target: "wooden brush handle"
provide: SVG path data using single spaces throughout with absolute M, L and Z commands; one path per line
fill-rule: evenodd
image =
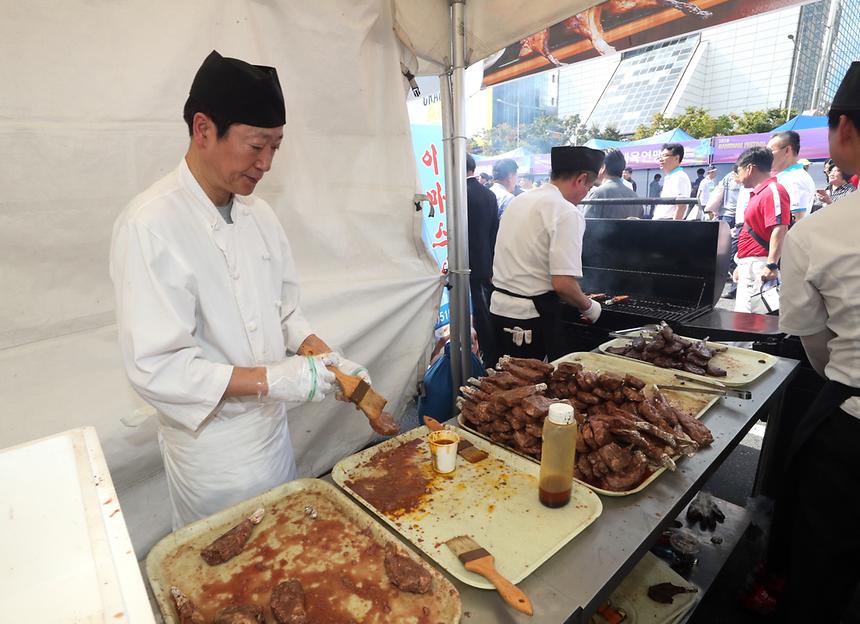
M 495 586 L 499 593 L 506 602 L 515 609 L 530 616 L 533 615 L 533 606 L 530 600 L 525 593 L 504 577 L 496 570 L 493 557 L 491 555 L 475 559 L 464 564 L 466 569 L 483 576 Z

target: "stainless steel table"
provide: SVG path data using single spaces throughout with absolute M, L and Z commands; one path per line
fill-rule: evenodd
M 794 360 L 779 358 L 774 368 L 748 387 L 753 393 L 753 400 L 721 399 L 702 418 L 714 435 L 714 445 L 696 453 L 694 457 L 681 459 L 675 472 L 665 472 L 642 492 L 626 497 L 602 497 L 604 508 L 601 517 L 519 585 L 530 596 L 535 608 L 534 617 L 528 617 L 509 608 L 495 592 L 471 587 L 449 576 L 461 595 L 464 611 L 463 624 L 586 622 L 651 546 L 669 521 L 678 515 L 710 476 L 722 463 L 758 419 L 767 415 L 769 422 L 760 457 L 759 472 L 766 470 L 770 433 L 778 416 L 782 396 L 799 363 Z M 528 539 L 529 531 L 539 531 L 540 527 L 522 526 L 522 532 L 511 539 Z

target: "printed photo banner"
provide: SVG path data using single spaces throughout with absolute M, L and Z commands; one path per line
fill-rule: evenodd
M 690 33 L 721 24 L 755 15 L 809 2 L 811 0 L 668 0 L 628 1 L 608 0 L 521 40 L 505 49 L 494 63 L 484 71 L 484 87 L 601 55 L 607 55 Z

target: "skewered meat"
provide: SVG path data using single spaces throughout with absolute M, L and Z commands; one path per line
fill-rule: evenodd
M 172 585 L 170 591 L 176 607 L 180 624 L 207 624 L 203 615 L 198 611 L 194 602 L 177 587 Z
M 431 589 L 432 577 L 424 567 L 407 556 L 400 554 L 392 544 L 387 544 L 384 562 L 386 571 L 390 581 L 402 591 L 420 594 L 425 594 Z
M 706 340 L 690 341 L 675 335 L 673 329 L 663 322 L 654 336 L 646 340 L 641 337 L 634 338 L 626 344 L 607 348 L 607 352 L 626 357 L 646 361 L 663 368 L 682 370 L 693 374 L 714 376 L 718 377 L 727 375 L 726 371 L 711 364 L 710 359 L 722 349 L 709 346 Z
M 527 383 L 534 384 L 544 381 L 549 377 L 549 373 L 544 370 L 527 366 L 523 366 L 513 363 L 508 356 L 504 356 L 499 361 L 498 365 L 502 370 L 507 371 L 515 377 L 520 379 Z
M 530 434 L 526 431 L 518 431 L 514 433 L 514 441 L 518 447 L 525 448 L 532 447 L 539 444 L 539 438 Z
M 264 514 L 264 509 L 259 508 L 250 516 L 218 538 L 201 552 L 201 556 L 208 565 L 215 565 L 223 563 L 239 554 L 250 537 L 254 526 L 260 523 Z
M 481 381 L 482 382 L 481 386 L 484 391 L 491 391 L 495 389 L 507 390 L 522 385 L 522 381 L 506 371 L 502 371 L 492 376 L 482 378 Z M 485 385 L 489 386 L 494 388 L 486 388 Z
M 255 605 L 232 605 L 218 611 L 212 624 L 263 624 L 265 621 L 262 609 Z
M 647 474 L 648 468 L 647 462 L 643 454 L 638 451 L 634 451 L 631 455 L 631 461 L 623 470 L 610 473 L 604 476 L 605 487 L 612 490 L 621 491 L 632 489 L 641 482 Z
M 500 363 L 505 364 L 512 364 L 517 366 L 534 370 L 542 373 L 548 375 L 554 372 L 555 368 L 553 365 L 533 358 L 520 358 L 507 355 L 500 358 Z
M 637 390 L 642 390 L 647 385 L 644 381 L 630 374 L 626 374 L 624 378 L 624 383 L 629 386 Z
M 698 420 L 679 410 L 674 410 L 677 416 L 678 421 L 690 438 L 694 441 L 701 447 L 710 445 L 713 441 L 713 436 L 709 429 L 702 423 Z
M 548 414 L 549 406 L 557 401 L 541 395 L 534 395 L 524 398 L 521 402 L 522 409 L 526 415 L 532 418 L 544 418 Z
M 541 392 L 547 389 L 547 385 L 543 382 L 538 384 L 525 386 L 514 388 L 510 390 L 494 393 L 493 400 L 497 401 L 508 407 L 512 407 L 528 396 Z
M 598 376 L 597 381 L 598 385 L 604 389 L 610 391 L 614 391 L 620 389 L 624 381 L 622 377 L 611 373 L 601 372 Z
M 270 607 L 277 624 L 310 624 L 306 608 L 306 599 L 304 589 L 300 581 L 296 579 L 291 579 L 277 585 L 271 594 Z
M 468 401 L 461 397 L 458 402 L 468 422 L 474 424 L 475 428 L 495 442 L 508 445 L 525 454 L 540 459 L 543 422 L 551 405 L 561 400 L 573 405 L 579 431 L 575 475 L 592 485 L 613 490 L 630 490 L 645 479 L 652 469 L 664 466 L 674 469 L 673 456 L 692 453 L 700 446 L 681 424 L 676 410 L 656 388 L 645 395 L 645 382 L 631 375 L 620 376 L 584 370 L 576 363 L 565 363 L 547 376 L 544 363 L 532 369 L 539 370 L 548 383 L 526 384 L 517 378 L 519 385 L 505 390 L 496 388 L 484 395 L 486 400 L 477 400 L 473 391 Z M 470 380 L 472 390 L 492 387 L 482 378 Z M 517 362 L 508 357 L 506 366 L 519 366 Z M 695 433 L 704 440 L 706 428 Z M 666 355 L 654 352 L 655 357 Z

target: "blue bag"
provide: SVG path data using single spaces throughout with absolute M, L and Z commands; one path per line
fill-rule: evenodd
M 417 406 L 419 421 L 426 415 L 432 417 L 440 422 L 444 422 L 454 415 L 452 382 L 451 375 L 450 342 L 444 346 L 444 352 L 427 370 L 424 377 L 424 396 L 419 397 Z M 482 362 L 474 353 L 471 353 L 472 370 L 469 376 L 480 377 L 485 374 Z

